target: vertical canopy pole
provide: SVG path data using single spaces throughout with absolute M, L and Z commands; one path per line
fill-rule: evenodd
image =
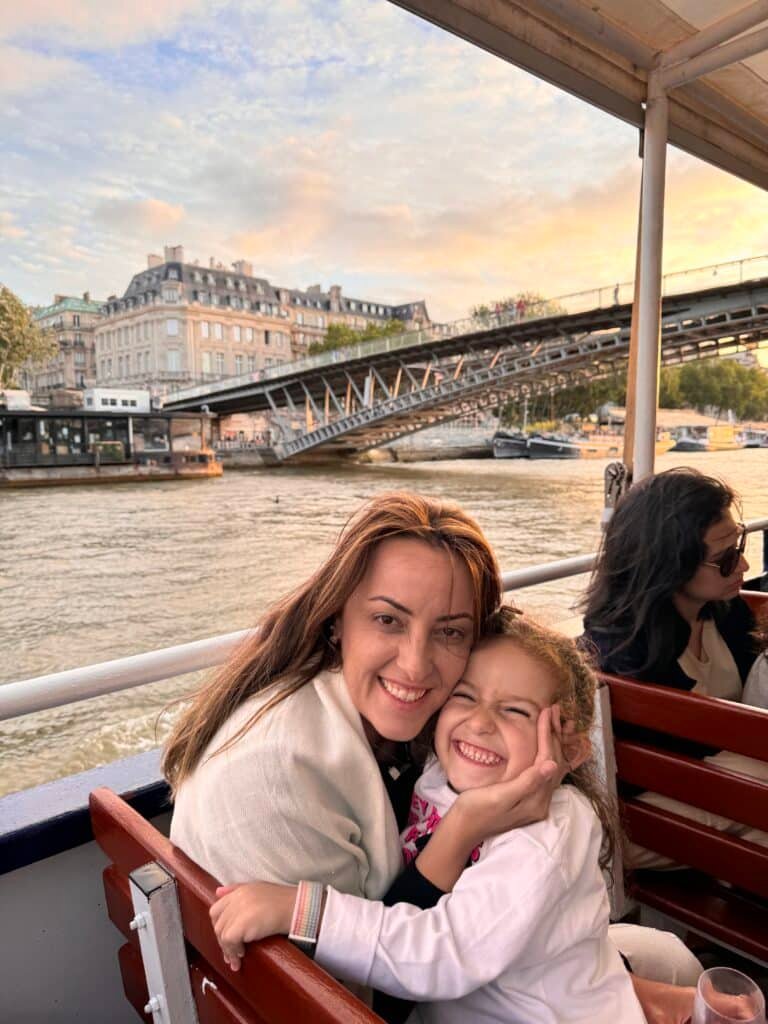
M 640 245 L 640 282 L 638 307 L 636 396 L 635 403 L 634 479 L 638 481 L 654 472 L 656 420 L 659 379 L 663 225 L 666 153 L 668 126 L 668 102 L 666 94 L 659 84 L 657 73 L 652 72 L 649 77 L 644 129 Z
M 641 263 L 640 259 L 642 223 L 642 173 L 641 171 L 640 200 L 638 208 L 638 223 L 636 245 L 636 257 L 630 334 L 629 360 L 627 370 L 625 420 L 624 429 L 623 462 L 631 481 L 634 465 L 635 409 L 637 366 L 637 340 Z

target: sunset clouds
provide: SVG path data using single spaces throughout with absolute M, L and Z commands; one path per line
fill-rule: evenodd
M 151 250 L 181 242 L 189 258 L 250 259 L 256 271 L 283 285 L 341 284 L 348 293 L 398 302 L 424 296 L 435 318 L 458 318 L 474 303 L 525 288 L 555 295 L 632 277 L 639 170 L 636 131 L 381 0 L 173 0 L 116 5 L 87 0 L 31 0 L 6 14 L 0 30 L 0 131 L 4 140 L 0 198 L 0 278 L 29 302 L 48 302 L 53 292 L 121 293 Z M 768 252 L 765 193 L 671 150 L 667 211 L 667 269 Z

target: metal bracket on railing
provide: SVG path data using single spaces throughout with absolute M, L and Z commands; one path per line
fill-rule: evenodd
M 601 518 L 601 526 L 605 529 L 613 513 L 618 502 L 630 488 L 632 481 L 632 471 L 623 463 L 618 461 L 610 463 L 606 468 L 604 475 L 604 507 Z
M 199 1024 L 191 986 L 175 878 L 157 862 L 150 862 L 129 874 L 131 896 L 135 915 L 129 927 L 138 933 L 149 998 L 143 1012 L 152 1015 L 154 1024 Z

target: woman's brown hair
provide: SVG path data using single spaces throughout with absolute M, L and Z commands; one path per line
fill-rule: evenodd
M 456 504 L 405 492 L 382 494 L 362 506 L 350 519 L 339 535 L 333 551 L 311 577 L 268 609 L 257 632 L 247 639 L 218 673 L 200 688 L 173 728 L 164 753 L 163 770 L 174 791 L 195 768 L 209 744 L 222 725 L 244 701 L 273 684 L 280 683 L 273 697 L 261 707 L 229 742 L 239 739 L 263 714 L 325 670 L 340 667 L 341 658 L 332 637 L 333 623 L 365 574 L 374 548 L 386 538 L 413 538 L 443 549 L 467 569 L 472 580 L 475 639 L 484 633 L 490 616 L 497 610 L 501 599 L 501 578 L 495 556 L 477 524 Z

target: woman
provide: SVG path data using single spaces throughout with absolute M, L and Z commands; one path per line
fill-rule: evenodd
M 741 701 L 744 683 L 755 658 L 754 617 L 739 593 L 749 566 L 744 556 L 745 527 L 734 519 L 735 494 L 725 483 L 689 468 L 676 468 L 648 478 L 633 487 L 618 506 L 606 529 L 599 559 L 585 599 L 585 637 L 596 649 L 601 670 L 722 699 Z M 656 794 L 642 794 L 644 801 L 766 846 L 768 834 L 723 817 Z M 706 759 L 718 766 L 768 780 L 768 766 L 762 762 L 726 751 L 717 752 L 681 741 L 675 746 L 683 752 Z M 628 858 L 633 867 L 670 867 L 671 861 L 634 845 Z M 658 746 L 670 745 L 669 739 L 653 737 Z
M 464 670 L 471 648 L 502 599 L 497 561 L 477 525 L 455 505 L 408 494 L 392 494 L 375 498 L 350 519 L 331 555 L 311 577 L 267 612 L 259 631 L 196 697 L 175 726 L 165 753 L 164 769 L 176 795 L 171 840 L 225 884 L 260 879 L 292 884 L 302 879 L 323 881 L 344 892 L 379 899 L 400 868 L 397 811 L 406 814 L 417 770 L 407 745 L 445 701 Z M 538 762 L 516 781 L 460 795 L 429 843 L 432 866 L 412 901 L 431 906 L 458 877 L 472 849 L 486 836 L 546 817 L 550 798 L 567 765 L 545 717 Z M 646 995 L 666 1005 L 681 994 L 651 987 Z M 648 1020 L 673 1023 L 686 1018 L 661 1011 Z
M 748 564 L 744 556 L 745 531 L 733 517 L 734 493 L 726 484 L 691 469 L 679 468 L 653 476 L 634 486 L 619 504 L 606 529 L 598 562 L 585 598 L 585 634 L 597 648 L 600 668 L 609 672 L 732 700 L 741 700 L 742 686 L 755 657 L 754 619 L 747 605 L 738 595 Z

